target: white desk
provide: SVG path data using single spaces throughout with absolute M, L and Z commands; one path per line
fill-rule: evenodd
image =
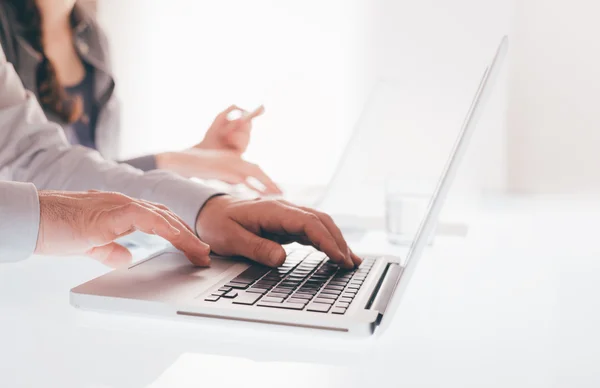
M 313 386 L 374 386 L 373 378 L 383 387 L 596 387 L 600 385 L 600 246 L 599 242 L 600 202 L 577 203 L 545 200 L 504 200 L 490 202 L 466 239 L 440 240 L 423 259 L 389 331 L 379 340 L 333 339 L 327 337 L 279 332 L 272 328 L 255 327 L 235 331 L 214 323 L 192 323 L 85 312 L 74 309 L 68 303 L 69 288 L 105 272 L 104 268 L 89 260 L 36 258 L 20 263 L 0 266 L 0 387 L 147 387 L 166 371 L 169 376 L 185 373 L 187 386 L 204 387 L 237 386 L 252 387 L 298 386 L 291 383 Z M 247 381 L 241 385 L 217 384 L 214 379 L 222 371 L 228 371 L 224 381 Z M 248 364 L 245 358 L 257 361 L 287 361 L 313 364 Z M 199 361 L 196 368 L 190 367 L 190 358 Z M 383 240 L 374 234 L 368 239 Z

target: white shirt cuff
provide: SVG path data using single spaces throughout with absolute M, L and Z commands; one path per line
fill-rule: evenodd
M 34 253 L 37 242 L 40 220 L 40 208 L 38 194 L 36 187 L 32 183 L 0 182 L 0 262 L 12 262 L 28 258 Z

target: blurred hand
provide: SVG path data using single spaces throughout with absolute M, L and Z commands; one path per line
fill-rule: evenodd
M 232 105 L 217 116 L 207 132 L 202 142 L 195 146 L 195 148 L 219 150 L 226 150 L 241 155 L 246 151 L 250 140 L 250 134 L 252 127 L 252 120 L 264 113 L 264 107 L 262 106 L 250 113 L 234 105 Z M 242 117 L 235 119 L 231 119 L 227 116 L 237 111 L 240 113 Z
M 98 192 L 78 192 L 40 191 L 39 195 L 41 214 L 40 226 L 35 254 L 45 255 L 71 255 L 82 254 L 87 255 L 111 267 L 121 267 L 129 264 L 133 258 L 126 248 L 112 242 L 118 238 L 129 234 L 137 230 L 150 234 L 155 234 L 163 237 L 184 253 L 193 264 L 201 266 L 209 265 L 209 246 L 199 240 L 188 226 L 165 206 L 141 200 L 137 200 L 118 193 Z
M 264 173 L 260 167 L 244 160 L 237 154 L 230 151 L 192 148 L 181 152 L 170 152 L 156 155 L 157 166 L 158 168 L 172 171 L 189 178 L 193 177 L 205 179 L 217 179 L 232 184 L 243 184 L 252 189 L 260 192 L 263 194 L 281 194 L 279 187 Z M 247 178 L 254 178 L 264 186 L 264 188 L 252 186 Z
M 296 242 L 306 245 L 311 245 L 327 254 L 332 261 L 345 268 L 352 268 L 361 264 L 361 259 L 351 252 L 340 231 L 329 216 L 311 209 L 297 207 L 286 202 L 273 200 L 236 200 L 227 196 L 219 196 L 209 200 L 200 212 L 196 226 L 197 233 L 203 241 L 210 245 L 214 253 L 226 256 L 243 256 L 268 266 L 279 266 L 285 261 L 286 253 L 281 244 Z

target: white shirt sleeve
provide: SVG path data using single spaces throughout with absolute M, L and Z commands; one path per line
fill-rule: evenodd
M 40 219 L 40 208 L 38 194 L 34 185 L 29 183 L 5 182 L 0 182 L 0 262 L 17 261 L 28 257 L 34 253 L 37 241 Z

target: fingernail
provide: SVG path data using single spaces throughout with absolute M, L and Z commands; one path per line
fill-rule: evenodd
M 173 226 L 170 226 L 171 230 L 171 232 L 175 234 L 176 235 L 178 235 L 182 232 L 179 229 Z

